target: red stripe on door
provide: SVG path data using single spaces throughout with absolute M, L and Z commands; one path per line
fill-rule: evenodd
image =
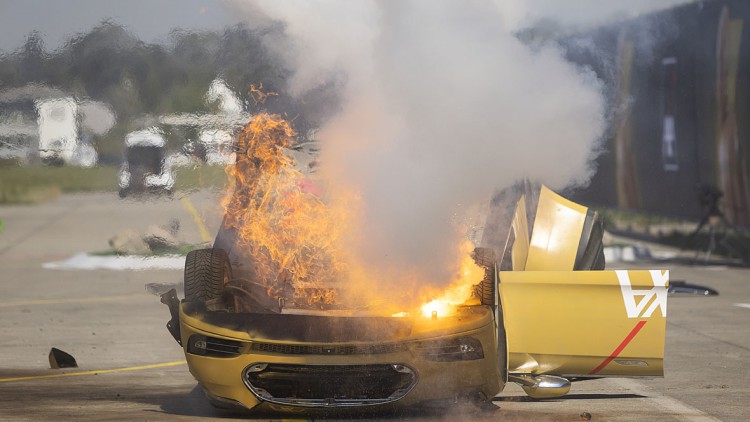
M 644 321 L 639 321 L 633 329 L 614 351 L 613 351 L 609 357 L 605 359 L 602 363 L 590 372 L 589 375 L 594 375 L 601 371 L 604 368 L 621 353 L 624 348 L 629 344 L 647 322 L 646 320 L 642 320 Z

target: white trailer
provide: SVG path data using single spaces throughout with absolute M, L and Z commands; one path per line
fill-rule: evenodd
M 51 164 L 68 164 L 86 167 L 93 167 L 96 163 L 98 158 L 94 146 L 80 142 L 79 106 L 75 99 L 68 97 L 41 99 L 34 101 L 38 116 L 39 154 L 42 161 Z

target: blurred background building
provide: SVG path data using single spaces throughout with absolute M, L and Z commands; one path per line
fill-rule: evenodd
M 717 0 L 696 2 L 599 28 L 589 32 L 564 37 L 562 42 L 570 59 L 590 67 L 608 84 L 610 128 L 597 163 L 597 171 L 590 186 L 576 194 L 577 200 L 598 205 L 661 215 L 699 219 L 706 210 L 707 193 L 720 191 L 722 208 L 728 220 L 735 225 L 750 227 L 750 140 L 750 24 L 750 3 L 742 0 Z

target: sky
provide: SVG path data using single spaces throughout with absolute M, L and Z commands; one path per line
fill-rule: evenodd
M 108 19 L 123 25 L 145 42 L 155 42 L 166 41 L 169 33 L 173 28 L 208 30 L 216 30 L 240 22 L 242 17 L 236 15 L 231 7 L 227 7 L 224 0 L 0 0 L 0 53 L 11 52 L 20 46 L 31 31 L 36 30 L 40 32 L 47 51 L 53 51 L 63 46 L 67 40 L 79 33 L 85 33 L 102 21 Z M 503 15 L 511 17 L 515 24 L 522 24 L 542 18 L 553 18 L 569 25 L 585 25 L 609 20 L 631 17 L 641 13 L 664 8 L 692 0 L 623 0 L 619 1 L 605 0 L 530 0 L 524 1 L 488 0 L 497 4 L 499 8 L 508 8 Z M 277 0 L 293 5 L 297 0 Z
M 77 34 L 85 33 L 104 20 L 109 19 L 124 26 L 145 42 L 153 42 L 166 41 L 170 31 L 176 28 L 189 29 L 215 30 L 238 23 L 239 19 L 233 16 L 228 8 L 224 7 L 221 0 L 0 0 L 0 52 L 8 53 L 21 46 L 30 32 L 36 30 L 40 32 L 47 51 L 53 51 L 63 46 L 66 41 Z

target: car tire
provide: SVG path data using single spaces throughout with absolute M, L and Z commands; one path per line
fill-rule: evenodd
M 231 278 L 231 265 L 227 254 L 225 250 L 216 248 L 194 250 L 188 253 L 185 263 L 184 280 L 185 300 L 189 302 L 205 302 L 211 300 L 221 298 L 224 292 L 224 288 Z
M 476 264 L 485 270 L 485 274 L 483 279 L 475 288 L 475 295 L 479 298 L 482 305 L 496 306 L 495 290 L 496 272 L 496 256 L 493 248 L 478 247 L 473 250 L 472 257 Z

